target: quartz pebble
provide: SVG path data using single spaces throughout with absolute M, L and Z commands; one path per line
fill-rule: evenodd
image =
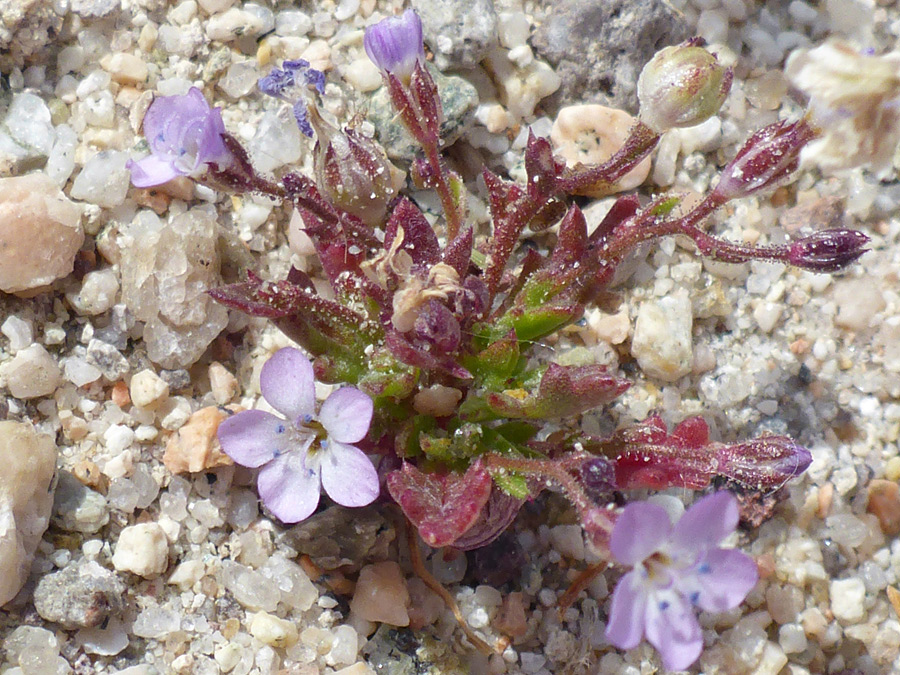
M 218 225 L 214 209 L 198 207 L 174 217 L 166 226 L 152 213 L 141 212 L 128 230 L 129 242 L 123 247 L 121 262 L 122 300 L 137 319 L 144 322 L 143 338 L 150 360 L 164 368 L 181 368 L 193 364 L 228 322 L 227 311 L 208 296 L 206 291 L 219 284 Z
M 566 162 L 567 166 L 573 168 L 579 164 L 599 164 L 610 158 L 623 144 L 636 120 L 624 111 L 599 105 L 571 105 L 560 110 L 554 122 L 550 137 L 555 150 Z M 634 168 L 612 185 L 603 184 L 582 189 L 578 194 L 594 197 L 599 197 L 636 188 L 645 181 L 650 172 L 651 162 L 648 156 Z
M 362 567 L 350 605 L 351 611 L 359 617 L 368 621 L 390 624 L 396 626 L 409 626 L 409 616 L 407 610 L 409 602 L 409 593 L 400 566 L 394 561 L 385 561 Z
M 232 400 L 240 391 L 240 385 L 236 377 L 224 366 L 218 362 L 212 362 L 209 367 L 208 372 L 212 394 L 219 406 L 224 405 Z
M 117 614 L 122 610 L 125 587 L 118 576 L 93 561 L 82 560 L 71 564 L 59 571 L 42 577 L 35 590 L 34 600 L 35 608 L 42 618 L 58 624 L 69 631 L 78 628 L 98 626 L 112 614 Z
M 36 343 L 19 351 L 11 360 L 0 367 L 0 375 L 4 379 L 11 395 L 21 399 L 29 399 L 51 395 L 59 386 L 61 378 L 61 372 L 60 368 L 54 359 L 42 345 Z
M 57 449 L 52 437 L 38 433 L 30 424 L 4 420 L 0 424 L 0 476 L 0 607 L 16 595 L 28 577 L 33 556 L 49 523 L 54 498 L 53 479 L 56 467 Z
M 146 369 L 135 374 L 132 378 L 129 387 L 130 398 L 134 405 L 143 408 L 154 408 L 165 402 L 169 395 L 169 385 L 152 370 Z
M 82 209 L 67 198 L 52 179 L 44 173 L 34 173 L 25 176 L 0 179 L 0 291 L 11 293 L 40 288 L 72 272 L 75 256 L 84 239 L 81 223 Z
M 631 349 L 642 370 L 648 375 L 670 383 L 691 372 L 693 354 L 692 345 L 692 324 L 691 303 L 686 294 L 678 293 L 663 298 L 645 301 L 640 307 L 635 323 Z
M 221 449 L 216 434 L 219 424 L 227 417 L 227 413 L 216 407 L 210 406 L 199 410 L 191 415 L 187 422 L 174 434 L 169 438 L 163 458 L 166 468 L 173 473 L 189 472 L 193 473 L 220 466 L 232 465 L 232 461 Z
M 125 165 L 129 159 L 128 153 L 110 150 L 105 150 L 98 153 L 86 162 L 82 169 L 73 182 L 70 194 L 73 198 L 103 207 L 110 208 L 118 206 L 124 202 L 131 180 L 131 174 Z
M 100 64 L 103 69 L 110 73 L 113 80 L 121 84 L 132 85 L 142 83 L 146 81 L 149 73 L 148 67 L 140 57 L 129 53 L 115 53 L 107 55 L 101 59 Z
M 5 116 L 0 123 L 0 175 L 8 175 L 15 174 L 38 167 L 50 153 L 54 138 L 54 132 L 49 108 L 41 98 L 31 93 L 18 93 L 13 97 Z
M 158 523 L 142 523 L 124 528 L 119 536 L 112 559 L 113 566 L 119 571 L 127 571 L 146 578 L 152 578 L 158 576 L 164 572 L 168 564 L 168 542 L 163 528 Z
M 116 273 L 112 268 L 92 271 L 84 276 L 80 290 L 76 293 L 67 294 L 68 301 L 80 315 L 89 315 L 93 316 L 102 314 L 114 306 L 119 287 Z
M 0 331 L 9 341 L 9 350 L 14 354 L 18 351 L 32 344 L 33 340 L 33 331 L 31 322 L 14 315 L 9 315 L 0 326 Z
M 268 645 L 278 648 L 290 647 L 298 641 L 298 630 L 294 623 L 265 612 L 258 612 L 253 617 L 250 623 L 250 632 L 255 638 Z
M 866 592 L 863 581 L 857 578 L 851 578 L 831 581 L 830 588 L 831 608 L 836 619 L 848 623 L 856 623 L 862 620 L 865 615 L 864 601 Z

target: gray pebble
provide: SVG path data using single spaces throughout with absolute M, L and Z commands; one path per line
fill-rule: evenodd
M 39 615 L 46 620 L 56 623 L 69 630 L 80 628 L 99 626 L 108 616 L 117 614 L 122 611 L 125 586 L 118 576 L 95 562 L 82 560 L 73 563 L 59 571 L 45 576 L 38 582 L 34 596 L 34 604 Z
M 643 66 L 660 48 L 681 42 L 691 36 L 691 29 L 684 17 L 665 0 L 543 0 L 549 7 L 548 15 L 533 37 L 532 45 L 536 52 L 553 66 L 563 82 L 556 96 L 561 106 L 582 102 L 597 102 L 624 109 L 633 114 L 637 112 L 636 81 Z
M 413 0 L 411 4 L 422 20 L 424 39 L 435 55 L 435 64 L 442 70 L 474 67 L 486 56 L 489 50 L 497 44 L 497 19 L 492 0 L 442 0 L 438 3 L 431 0 Z
M 54 525 L 66 531 L 90 534 L 95 533 L 109 522 L 109 511 L 106 498 L 101 494 L 87 487 L 77 480 L 70 472 L 62 470 L 59 473 L 59 480 L 55 494 L 52 519 Z

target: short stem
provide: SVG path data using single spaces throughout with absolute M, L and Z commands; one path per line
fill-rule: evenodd
M 638 121 L 631 130 L 629 137 L 620 149 L 604 163 L 572 174 L 560 179 L 558 183 L 560 192 L 571 193 L 599 183 L 613 184 L 632 169 L 646 157 L 659 142 L 660 134 L 655 131 L 642 122 Z
M 438 195 L 443 208 L 447 225 L 447 240 L 452 241 L 458 234 L 462 226 L 462 214 L 449 182 L 444 165 L 440 157 L 439 150 L 436 144 L 429 143 L 425 147 L 425 155 L 431 169 L 434 184 L 434 188 Z
M 572 453 L 553 460 L 525 459 L 496 454 L 488 454 L 484 456 L 486 469 L 536 476 L 553 481 L 562 489 L 568 499 L 577 510 L 583 522 L 601 530 L 605 539 L 612 532 L 613 518 L 603 509 L 593 502 L 578 481 L 570 472 L 594 456 L 586 453 Z

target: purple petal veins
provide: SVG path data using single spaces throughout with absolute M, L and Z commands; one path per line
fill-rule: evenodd
M 225 129 L 219 109 L 210 107 L 200 90 L 192 86 L 186 95 L 157 97 L 151 104 L 144 117 L 143 128 L 152 154 L 138 161 L 130 161 L 128 165 L 132 172 L 132 183 L 137 187 L 148 187 L 160 184 L 180 175 L 193 175 L 199 173 L 209 164 L 216 164 L 221 170 L 234 161 L 223 140 Z
M 622 577 L 614 592 L 606 634 L 611 643 L 622 649 L 632 649 L 645 637 L 659 651 L 666 669 L 682 670 L 694 663 L 701 653 L 703 644 L 700 628 L 693 610 L 694 606 L 707 611 L 726 611 L 739 605 L 757 582 L 758 574 L 754 560 L 740 551 L 719 548 L 718 544 L 735 529 L 738 519 L 737 502 L 729 492 L 718 492 L 701 499 L 690 508 L 673 527 L 665 510 L 653 503 L 630 503 L 618 518 L 610 538 L 610 550 L 616 562 L 634 568 Z
M 373 402 L 367 395 L 353 387 L 344 387 L 333 392 L 323 404 L 317 419 L 315 407 L 315 385 L 312 364 L 298 349 L 286 348 L 278 351 L 263 366 L 260 376 L 260 387 L 265 400 L 287 419 L 259 410 L 242 411 L 223 421 L 218 430 L 218 437 L 224 452 L 240 465 L 260 468 L 257 485 L 261 499 L 275 516 L 287 523 L 299 522 L 310 516 L 318 505 L 322 486 L 335 502 L 347 506 L 361 506 L 371 503 L 379 495 L 379 479 L 375 468 L 364 452 L 351 444 L 361 441 L 368 431 L 373 416 Z

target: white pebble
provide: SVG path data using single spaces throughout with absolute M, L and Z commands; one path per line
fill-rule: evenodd
M 865 597 L 865 587 L 863 581 L 857 578 L 833 580 L 830 586 L 831 608 L 836 619 L 848 623 L 859 623 L 865 615 L 864 601 Z
M 61 371 L 55 360 L 43 346 L 36 343 L 20 351 L 0 369 L 0 375 L 5 376 L 7 388 L 12 396 L 22 399 L 28 399 L 51 395 L 60 384 Z
M 124 528 L 119 536 L 112 559 L 113 566 L 119 571 L 128 571 L 147 578 L 155 577 L 165 571 L 168 563 L 168 541 L 162 527 L 156 523 L 143 523 Z
M 9 349 L 13 354 L 33 343 L 33 331 L 31 322 L 20 318 L 15 315 L 10 315 L 0 326 L 0 332 L 9 339 Z

